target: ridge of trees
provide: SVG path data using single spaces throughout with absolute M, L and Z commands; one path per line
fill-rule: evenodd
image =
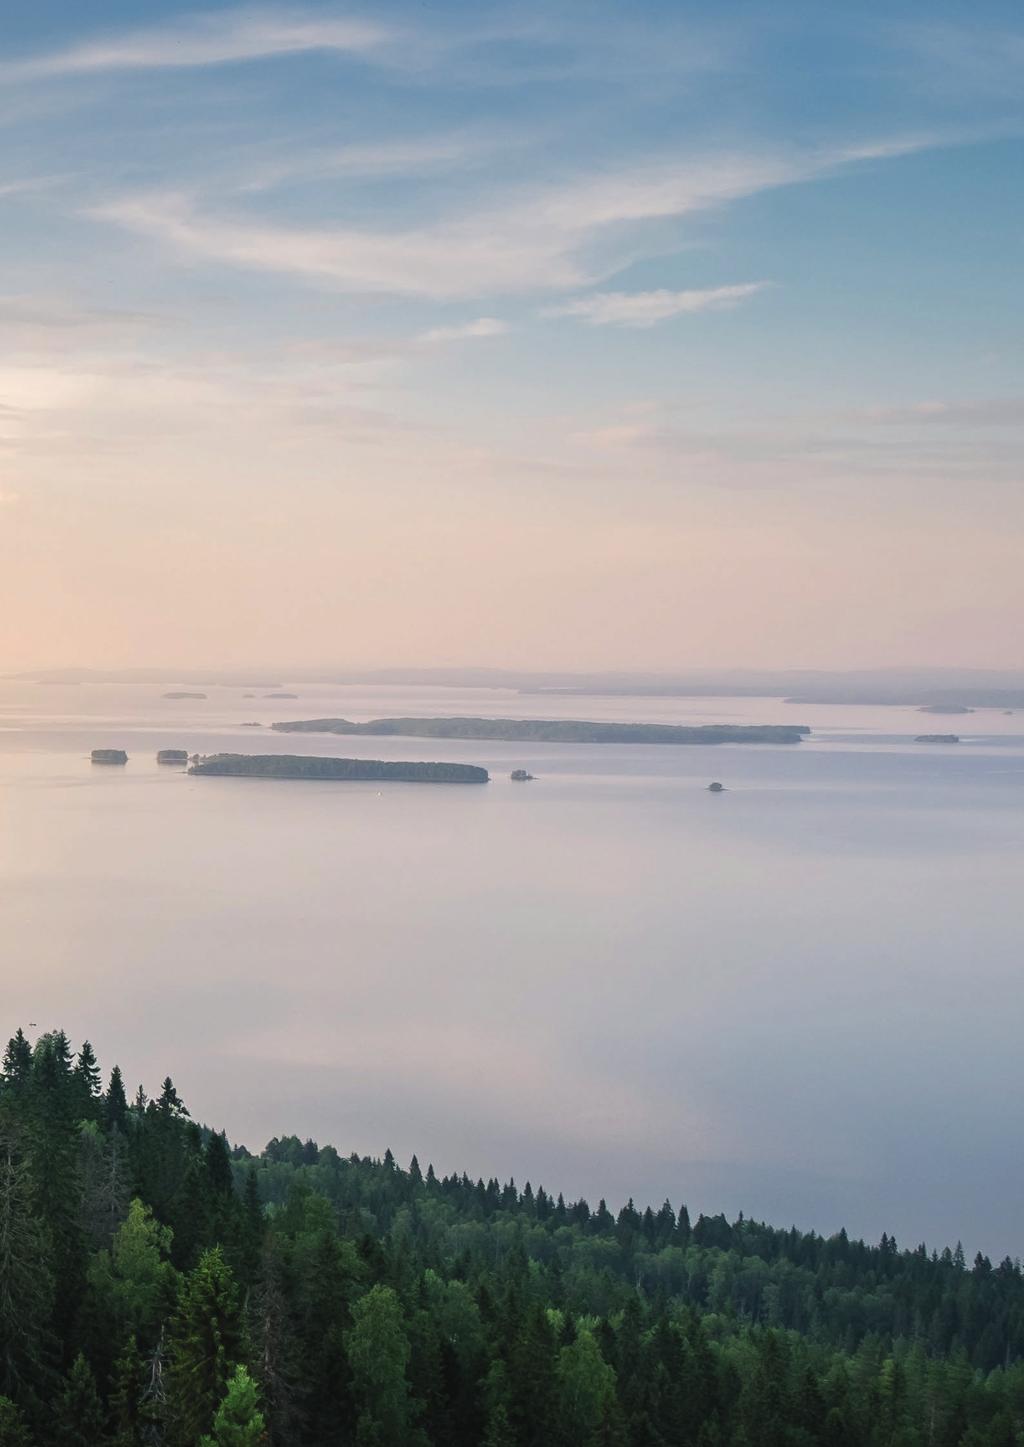
M 105 1087 L 88 1041 L 75 1053 L 62 1031 L 29 1042 L 19 1030 L 7 1045 L 0 1074 L 0 1447 L 255 1447 L 680 1447 L 1021 1447 L 1024 1442 L 1024 1280 L 1019 1262 L 900 1247 L 886 1234 L 877 1246 L 715 1215 L 691 1219 L 686 1207 L 608 1209 L 525 1186 L 398 1167 L 389 1150 L 378 1161 L 293 1137 L 272 1140 L 258 1157 L 193 1120 L 169 1076 L 153 1099 L 140 1087 L 130 1100 L 116 1066 Z

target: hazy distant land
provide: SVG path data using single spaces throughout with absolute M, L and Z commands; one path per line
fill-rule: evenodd
M 112 669 L 67 668 L 26 671 L 12 676 L 42 683 L 126 683 L 161 682 L 190 688 L 210 685 L 267 690 L 302 684 L 352 686 L 369 684 L 502 689 L 524 693 L 662 698 L 683 697 L 778 697 L 796 704 L 854 704 L 892 706 L 960 705 L 965 707 L 1024 708 L 1024 670 L 957 667 L 909 667 L 847 670 L 798 669 L 685 668 L 661 672 L 613 670 L 582 672 L 484 667 L 431 667 L 401 666 L 381 668 L 297 667 L 274 663 L 263 670 L 218 669 L 209 667 Z
M 794 744 L 811 731 L 807 725 L 709 725 L 693 726 L 572 720 L 453 717 L 430 717 L 422 718 L 381 718 L 358 724 L 341 717 L 277 722 L 271 727 L 278 732 L 319 733 L 353 736 L 391 736 L 555 743 L 715 744 L 734 743 Z

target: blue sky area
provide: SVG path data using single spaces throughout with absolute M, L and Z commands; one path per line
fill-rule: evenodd
M 269 570 L 296 596 L 314 577 L 328 611 L 314 627 L 297 600 L 288 616 L 309 625 L 309 658 L 331 651 L 331 627 L 351 623 L 355 597 L 331 591 L 330 559 L 310 532 L 360 526 L 363 549 L 335 560 L 362 587 L 432 589 L 419 519 L 449 517 L 430 626 L 451 638 L 446 661 L 523 662 L 505 618 L 527 585 L 486 541 L 517 507 L 531 508 L 541 534 L 516 538 L 551 647 L 542 661 L 673 666 L 729 655 L 732 663 L 1020 662 L 995 633 L 1022 600 L 1011 557 L 1024 529 L 1021 495 L 1024 32 L 1019 5 L 466 5 L 141 6 L 100 2 L 10 7 L 0 59 L 0 429 L 1 563 L 39 628 L 17 651 L 50 662 L 75 649 L 83 590 L 103 618 L 113 617 L 95 579 L 138 593 L 138 613 L 167 657 L 173 592 L 149 596 L 144 580 L 196 540 L 179 517 L 154 552 L 167 489 L 206 512 L 208 556 L 197 546 L 189 594 L 237 625 L 266 626 L 243 569 Z M 751 632 L 738 613 L 682 645 L 672 625 L 714 587 L 770 588 L 774 565 L 800 571 L 825 627 L 808 631 L 788 604 Z M 423 639 L 383 608 L 371 651 L 380 662 L 410 661 Z M 909 571 L 886 593 L 870 560 L 898 534 Z M 586 600 L 601 597 L 619 624 L 578 646 Z M 455 627 L 458 586 L 477 595 L 480 629 Z M 140 640 L 114 630 L 108 661 L 135 661 Z M 861 634 L 834 625 L 867 597 Z M 294 535 L 273 525 L 286 492 Z M 953 570 L 964 579 L 947 597 L 933 583 Z M 638 577 L 650 593 L 628 616 Z

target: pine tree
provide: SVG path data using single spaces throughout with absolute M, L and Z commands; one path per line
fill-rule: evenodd
M 256 1385 L 244 1366 L 239 1365 L 228 1384 L 226 1396 L 214 1416 L 212 1432 L 201 1439 L 200 1447 L 255 1447 L 266 1441 L 265 1420 L 260 1410 Z
M 175 1438 L 184 1447 L 189 1447 L 210 1430 L 215 1414 L 242 1353 L 242 1330 L 235 1283 L 218 1247 L 204 1253 L 184 1284 L 172 1330 L 170 1349 L 169 1409 Z
M 44 1222 L 51 1246 L 53 1274 L 61 1287 L 54 1303 L 54 1327 L 62 1338 L 68 1335 L 78 1310 L 84 1286 L 86 1247 L 80 1221 L 82 1184 L 79 1168 L 79 1122 L 68 1038 L 61 1030 L 39 1037 L 33 1055 L 26 1157 L 32 1184 L 33 1204 Z
M 569 1447 L 590 1441 L 598 1432 L 615 1395 L 615 1372 L 603 1359 L 591 1332 L 585 1329 L 577 1332 L 575 1340 L 561 1349 L 558 1361 L 558 1406 L 557 1419 L 562 1441 Z
M 119 1067 L 115 1065 L 112 1070 L 103 1105 L 103 1115 L 105 1124 L 108 1130 L 126 1131 L 128 1120 L 128 1107 L 122 1074 Z
M 266 1226 L 264 1209 L 260 1194 L 257 1169 L 251 1165 L 246 1173 L 241 1212 L 239 1261 L 247 1284 L 254 1281 L 258 1273 L 261 1253 Z
M 110 1412 L 112 1431 L 112 1447 L 141 1447 L 146 1420 L 144 1405 L 144 1395 L 146 1378 L 145 1365 L 139 1351 L 135 1334 L 130 1337 L 115 1363 L 111 1379 L 110 1398 Z
M 412 1425 L 413 1410 L 406 1373 L 410 1352 L 399 1299 L 391 1287 L 376 1285 L 353 1306 L 353 1327 L 345 1336 L 345 1347 L 358 1408 L 357 1447 L 405 1447 L 419 1439 Z
M 509 1366 L 511 1396 L 510 1417 L 521 1447 L 547 1447 L 552 1423 L 556 1420 L 557 1394 L 555 1336 L 551 1321 L 543 1307 L 538 1304 L 529 1310 L 521 1328 L 512 1344 Z
M 9 1041 L 4 1054 L 1 1070 L 0 1085 L 9 1090 L 17 1090 L 27 1085 L 32 1074 L 32 1048 L 20 1027 Z
M 155 1220 L 150 1209 L 135 1198 L 130 1204 L 126 1218 L 114 1235 L 109 1249 L 97 1252 L 89 1265 L 89 1280 L 94 1300 L 108 1322 L 114 1341 L 119 1343 L 131 1334 L 147 1349 L 155 1344 L 161 1327 L 173 1304 L 177 1284 L 175 1271 L 167 1259 L 171 1246 L 172 1231 Z
M 105 1423 L 104 1412 L 92 1370 L 84 1356 L 79 1352 L 72 1365 L 56 1403 L 54 1435 L 54 1443 L 62 1447 L 95 1447 L 102 1437 Z
M 188 1118 L 189 1113 L 178 1095 L 170 1076 L 166 1076 L 162 1084 L 161 1094 L 156 1103 L 159 1114 L 163 1117 L 173 1119 Z
M 16 1400 L 47 1381 L 53 1345 L 49 1327 L 54 1298 L 54 1280 L 50 1255 L 43 1226 L 38 1213 L 27 1165 L 14 1132 L 0 1111 L 0 1393 Z
M 8 1397 L 0 1396 L 0 1447 L 33 1447 L 33 1438 L 20 1409 Z
M 208 1138 L 205 1149 L 204 1157 L 208 1181 L 211 1193 L 215 1197 L 231 1197 L 233 1193 L 233 1182 L 229 1152 L 225 1136 L 221 1133 L 213 1132 Z
M 125 1141 L 118 1130 L 106 1135 L 94 1121 L 83 1121 L 79 1136 L 79 1171 L 81 1182 L 81 1204 L 80 1223 L 90 1245 L 95 1248 L 108 1245 L 114 1232 L 126 1216 L 129 1198 L 129 1171 Z
M 102 1111 L 101 1082 L 100 1072 L 91 1043 L 86 1039 L 81 1045 L 72 1074 L 76 1107 L 79 1119 L 88 1120 L 99 1120 Z
M 516 1447 L 517 1440 L 510 1423 L 507 1410 L 504 1404 L 499 1402 L 493 1407 L 488 1416 L 486 1430 L 480 1447 Z

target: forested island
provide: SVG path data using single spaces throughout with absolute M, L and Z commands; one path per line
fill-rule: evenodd
M 0 1074 L 0 1442 L 5 1447 L 246 1447 L 797 1447 L 1019 1447 L 1024 1426 L 1024 1280 L 1019 1262 L 899 1246 L 886 1234 L 877 1246 L 715 1215 L 691 1218 L 686 1206 L 606 1208 L 525 1184 L 436 1175 L 431 1166 L 349 1155 L 297 1136 L 274 1138 L 257 1157 L 192 1118 L 169 1075 L 152 1098 L 112 1069 L 106 1087 L 88 1041 L 76 1052 L 61 1031 L 30 1042 L 19 1030 L 7 1045 Z
M 488 783 L 489 772 L 482 767 L 446 762 L 388 761 L 330 757 L 311 757 L 279 754 L 251 755 L 222 753 L 198 758 L 189 769 L 189 774 L 282 779 L 389 781 L 472 784 Z
M 125 750 L 114 748 L 98 748 L 92 750 L 90 756 L 92 764 L 107 765 L 125 765 L 128 761 L 128 755 Z
M 395 736 L 473 740 L 557 743 L 717 744 L 740 743 L 793 744 L 812 731 L 808 725 L 708 725 L 694 726 L 573 720 L 458 717 L 404 717 L 375 719 L 360 724 L 339 717 L 277 722 L 271 727 L 278 732 L 325 733 L 354 736 Z
M 184 765 L 188 763 L 189 756 L 186 749 L 169 748 L 160 750 L 156 754 L 157 763 L 163 765 Z
M 936 744 L 956 744 L 960 743 L 960 736 L 951 733 L 945 734 L 925 734 L 916 736 L 915 743 Z
M 165 699 L 176 700 L 206 700 L 208 695 L 203 692 L 176 690 L 166 692 L 161 696 Z

